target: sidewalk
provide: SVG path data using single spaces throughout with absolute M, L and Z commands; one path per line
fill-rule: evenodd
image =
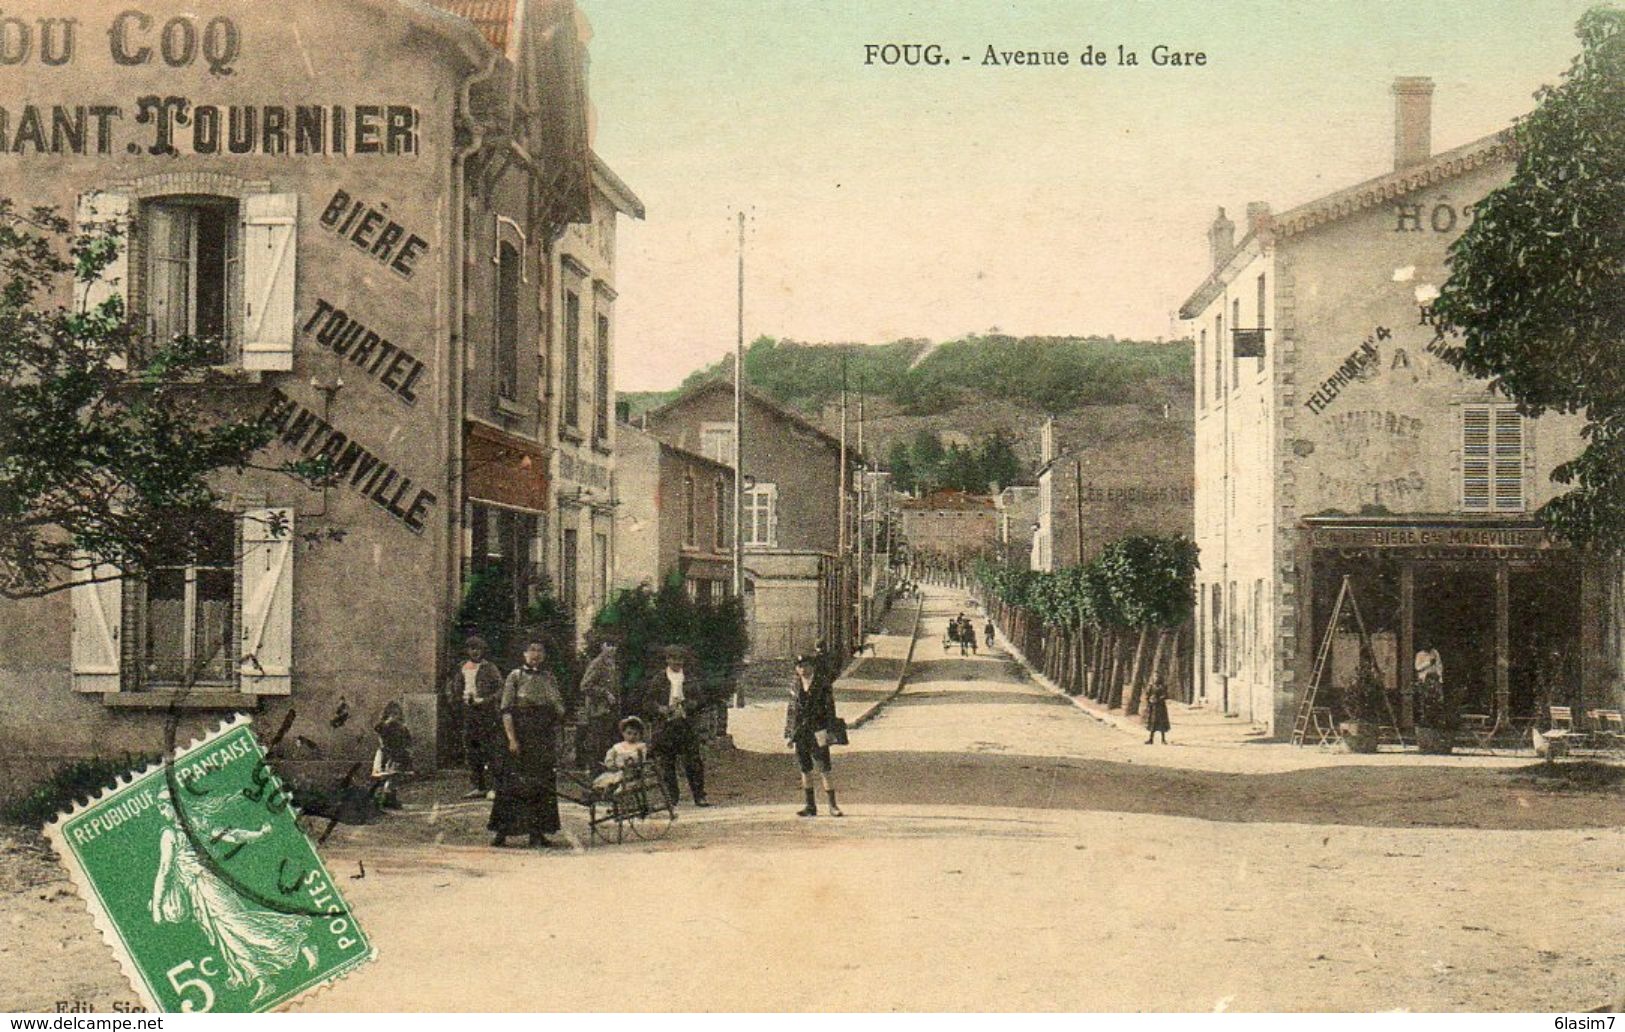
M 905 602 L 893 608 L 882 620 L 881 628 L 868 639 L 873 645 L 873 652 L 866 651 L 835 681 L 836 713 L 852 727 L 858 726 L 895 693 L 907 659 L 916 617 L 916 602 Z M 790 685 L 786 684 L 782 693 L 775 697 L 749 699 L 745 708 L 730 710 L 729 729 L 737 748 L 750 751 L 775 752 L 784 750 L 783 727 Z

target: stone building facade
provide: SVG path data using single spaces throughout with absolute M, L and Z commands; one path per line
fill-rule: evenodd
M 705 601 L 719 600 L 732 592 L 733 471 L 731 465 L 701 456 L 659 439 L 646 431 L 624 424 L 618 428 L 617 482 L 621 505 L 617 508 L 615 588 L 631 589 L 643 586 L 656 589 L 674 575 L 679 576 L 693 599 Z
M 1617 695 L 1618 630 L 1612 620 L 1582 615 L 1604 612 L 1615 570 L 1546 537 L 1534 514 L 1559 491 L 1549 473 L 1581 448 L 1577 417 L 1523 418 L 1506 399 L 1442 361 L 1426 307 L 1447 275 L 1446 251 L 1472 217 L 1472 205 L 1508 178 L 1514 156 L 1500 133 L 1434 155 L 1430 148 L 1430 80 L 1397 80 L 1395 170 L 1279 214 L 1253 203 L 1240 244 L 1222 211 L 1209 231 L 1213 271 L 1181 308 L 1196 350 L 1196 539 L 1200 548 L 1197 692 L 1211 705 L 1288 735 L 1345 575 L 1372 637 L 1379 666 L 1398 704 L 1384 721 L 1406 726 L 1413 720 L 1410 671 L 1415 651 L 1435 647 L 1464 706 L 1506 726 L 1532 719 L 1543 704 L 1599 705 Z M 1324 683 L 1333 686 L 1352 679 L 1360 650 L 1357 633 L 1345 627 L 1333 642 Z
M 321 492 L 268 472 L 221 476 L 221 531 L 171 568 L 77 587 L 37 601 L 0 603 L 0 754 L 6 767 L 34 773 L 69 756 L 159 750 L 172 712 L 182 741 L 236 710 L 273 725 L 292 714 L 290 764 L 338 773 L 373 753 L 372 725 L 387 701 L 403 700 L 422 758 L 436 755 L 435 687 L 450 664 L 450 638 L 465 571 L 477 554 L 530 559 L 549 509 L 551 447 L 544 394 L 551 296 L 542 288 L 563 228 L 593 216 L 595 171 L 587 136 L 583 25 L 565 0 L 475 4 L 458 0 L 295 0 L 278 5 L 225 0 L 203 13 L 172 2 L 63 19 L 49 3 L 6 10 L 38 32 L 52 22 L 65 59 L 8 66 L 7 146 L 0 160 L 0 194 L 124 231 L 127 245 L 89 299 L 119 292 L 148 335 L 213 335 L 224 342 L 225 404 L 270 415 L 280 434 L 265 463 L 327 455 L 338 478 Z
M 853 632 L 853 571 L 841 552 L 841 515 L 855 521 L 854 473 L 841 477 L 841 440 L 751 390 L 743 398 L 743 447 L 740 459 L 745 480 L 744 516 L 741 524 L 746 555 L 745 588 L 753 658 L 782 658 L 810 649 L 820 638 L 843 650 Z M 733 453 L 733 386 L 726 381 L 713 381 L 694 388 L 647 415 L 647 431 L 681 448 L 728 463 Z
M 998 538 L 998 519 L 994 498 L 945 488 L 918 498 L 904 499 L 898 503 L 899 517 L 903 536 L 913 555 L 920 557 L 969 558 L 994 552 Z

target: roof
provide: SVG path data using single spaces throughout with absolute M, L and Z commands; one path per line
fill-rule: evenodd
M 744 398 L 776 414 L 786 421 L 819 439 L 826 444 L 838 448 L 842 445 L 840 439 L 774 401 L 747 386 L 741 391 Z M 650 415 L 657 417 L 673 410 L 694 398 L 720 390 L 733 391 L 732 380 L 718 378 L 706 381 L 684 392 L 665 404 L 651 411 Z
M 995 509 L 996 503 L 991 496 L 975 495 L 952 489 L 948 489 L 934 492 L 918 499 L 906 499 L 899 504 L 900 508 L 915 510 L 980 510 L 991 511 Z
M 498 53 L 505 53 L 515 17 L 516 0 L 423 0 L 430 5 L 472 23 Z
M 1438 154 L 1421 163 L 1381 175 L 1270 217 L 1261 231 L 1276 242 L 1305 232 L 1327 223 L 1344 219 L 1387 201 L 1461 175 L 1498 160 L 1510 159 L 1514 153 L 1511 130 L 1502 130 L 1456 148 Z M 1254 226 L 1246 234 L 1223 265 L 1213 271 L 1179 308 L 1180 319 L 1194 318 L 1220 293 L 1232 274 L 1251 257 L 1251 246 L 1259 242 L 1260 227 Z
M 593 171 L 595 183 L 620 213 L 639 219 L 645 218 L 644 204 L 627 185 L 595 152 L 592 156 Z

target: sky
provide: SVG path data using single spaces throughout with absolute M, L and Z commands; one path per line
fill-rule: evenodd
M 1269 201 L 1277 212 L 1392 169 L 1393 78 L 1420 74 L 1434 78 L 1433 149 L 1440 152 L 1498 130 L 1532 107 L 1536 88 L 1557 81 L 1579 48 L 1572 31 L 1586 0 L 1158 0 L 1022 0 L 924 4 L 877 0 L 578 0 L 588 20 L 594 149 L 646 202 L 646 220 L 621 219 L 617 252 L 617 388 L 664 389 L 732 350 L 736 334 L 737 212 L 746 211 L 744 333 L 813 342 L 883 342 L 905 337 L 947 339 L 971 332 L 1168 337 L 1171 314 L 1207 273 L 1206 229 L 1220 205 L 1240 225 L 1248 201 Z M 866 64 L 866 44 L 939 44 L 945 65 Z M 985 66 L 986 49 L 1067 51 L 1069 65 Z M 1154 45 L 1206 55 L 1204 65 L 1152 66 Z M 1085 46 L 1108 55 L 1105 67 L 1078 63 Z M 1138 66 L 1118 65 L 1117 47 L 1138 55 Z

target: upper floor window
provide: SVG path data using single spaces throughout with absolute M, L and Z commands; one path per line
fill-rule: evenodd
M 729 521 L 727 509 L 730 499 L 727 480 L 719 475 L 714 481 L 713 506 L 713 550 L 720 552 L 728 547 L 727 529 Z
M 1465 512 L 1523 512 L 1526 506 L 1524 486 L 1524 422 L 1514 405 L 1507 404 L 1478 404 L 1462 406 L 1461 505 Z
M 129 194 L 106 190 L 80 196 L 77 208 L 78 228 L 107 227 L 120 233 L 123 244 L 97 280 L 83 287 L 82 303 L 92 307 L 115 293 L 125 298 L 126 309 L 145 338 L 159 343 L 186 336 L 217 344 L 219 363 L 238 363 L 248 370 L 285 371 L 292 369 L 298 197 L 294 194 L 250 194 L 242 198 L 190 194 L 147 197 L 135 202 Z
M 1199 332 L 1198 355 L 1196 367 L 1196 378 L 1198 385 L 1198 399 L 1199 407 L 1206 409 L 1207 398 L 1206 378 L 1204 374 L 1207 351 L 1207 331 L 1204 329 Z
M 697 543 L 697 510 L 696 485 L 692 474 L 685 473 L 682 483 L 682 500 L 684 515 L 684 525 L 683 545 L 691 547 Z
M 732 466 L 734 462 L 734 426 L 730 423 L 704 423 L 701 428 L 700 436 L 701 452 L 708 459 Z
M 562 421 L 567 427 L 580 429 L 580 350 L 581 310 L 580 295 L 574 291 L 566 291 L 562 383 Z
M 596 322 L 594 393 L 595 410 L 594 417 L 594 438 L 599 441 L 608 441 L 613 399 L 610 381 L 610 321 L 607 314 L 599 313 Z
M 496 325 L 495 330 L 497 386 L 499 398 L 511 401 L 517 400 L 519 392 L 520 285 L 522 269 L 520 252 L 510 243 L 504 242 L 499 245 Z
M 777 547 L 777 489 L 775 484 L 759 483 L 744 495 L 744 544 L 766 547 Z

